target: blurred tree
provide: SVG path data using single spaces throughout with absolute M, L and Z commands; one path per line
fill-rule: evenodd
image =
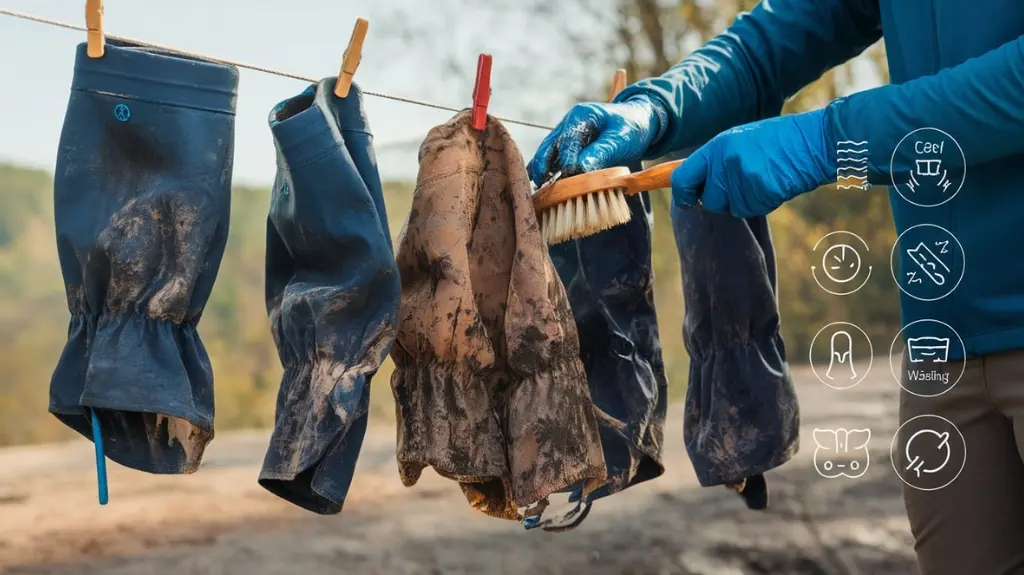
M 494 0 L 486 6 L 492 22 L 521 22 L 530 33 L 514 46 L 496 46 L 492 39 L 482 35 L 476 39 L 482 51 L 506 50 L 517 58 L 502 59 L 501 72 L 513 93 L 521 92 L 524 78 L 541 85 L 550 82 L 578 86 L 576 101 L 603 100 L 615 68 L 626 68 L 631 81 L 660 74 L 729 25 L 741 13 L 755 8 L 758 0 L 576 0 L 554 3 L 543 0 Z M 897 287 L 888 278 L 888 249 L 895 240 L 886 190 L 873 188 L 868 194 L 827 187 L 784 206 L 770 217 L 779 249 L 780 303 L 785 335 L 793 362 L 805 362 L 807 345 L 820 326 L 833 321 L 855 321 L 875 339 L 888 343 L 899 328 Z M 670 376 L 676 384 L 685 380 L 685 362 L 678 333 L 681 316 L 680 276 L 668 216 L 670 193 L 666 191 L 652 193 L 656 210 L 654 261 L 657 279 L 658 308 Z M 863 289 L 849 296 L 833 296 L 816 285 L 810 271 L 814 245 L 823 235 L 836 230 L 849 230 L 863 237 L 872 250 L 866 257 L 874 268 L 872 279 Z M 859 57 L 828 72 L 786 101 L 783 114 L 818 108 L 858 87 L 889 82 L 883 42 L 879 42 Z M 473 73 L 471 62 L 464 62 L 465 46 L 461 44 L 459 52 L 448 54 L 451 73 L 470 84 Z M 539 77 L 536 62 L 549 60 L 552 49 L 572 56 L 561 58 L 548 77 Z M 475 3 L 467 0 L 448 0 L 450 9 L 462 10 Z M 560 39 L 552 44 L 530 42 L 536 35 Z M 564 101 L 563 110 L 573 103 Z

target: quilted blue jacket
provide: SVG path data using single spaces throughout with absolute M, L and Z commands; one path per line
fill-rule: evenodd
M 828 105 L 826 127 L 836 142 L 864 142 L 868 182 L 889 186 L 896 228 L 901 233 L 922 223 L 943 229 L 957 241 L 931 234 L 924 238 L 956 244 L 952 278 L 963 276 L 954 289 L 921 295 L 918 284 L 902 285 L 901 304 L 904 325 L 923 319 L 941 320 L 959 332 L 969 357 L 1024 347 L 1024 266 L 1009 264 L 1001 258 L 1021 228 L 1024 204 L 1024 74 L 1024 3 L 1012 0 L 764 0 L 717 37 L 663 75 L 632 84 L 619 94 L 619 100 L 641 93 L 655 98 L 665 106 L 661 135 L 650 151 L 651 158 L 699 145 L 724 129 L 778 114 L 785 100 L 827 70 L 853 57 L 884 36 L 892 85 L 856 93 Z M 906 180 L 917 166 L 908 134 L 922 130 L 945 133 L 946 149 L 959 148 L 958 153 L 943 153 L 943 166 L 956 176 L 948 201 L 915 202 Z M 914 265 L 900 249 L 900 281 L 917 281 L 920 277 L 903 276 Z M 951 360 L 964 350 L 950 349 Z

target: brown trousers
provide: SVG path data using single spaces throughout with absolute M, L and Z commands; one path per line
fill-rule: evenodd
M 900 423 L 921 415 L 937 415 L 951 421 L 963 436 L 967 455 L 961 472 L 950 485 L 929 492 L 904 485 L 904 500 L 915 542 L 921 575 L 1011 575 L 1024 573 L 1024 354 L 1023 350 L 997 354 L 967 361 L 964 374 L 951 390 L 936 397 L 920 397 L 902 390 L 900 402 Z M 962 362 L 949 362 L 948 369 L 954 379 L 959 372 Z

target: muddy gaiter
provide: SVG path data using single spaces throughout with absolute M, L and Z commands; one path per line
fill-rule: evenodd
M 266 302 L 274 339 L 284 371 L 276 407 L 275 425 L 259 481 L 264 488 L 297 505 L 320 514 L 340 513 L 350 485 L 367 426 L 370 383 L 394 341 L 401 286 L 393 254 L 381 185 L 360 90 L 354 84 L 347 98 L 334 97 L 335 78 L 330 78 L 273 108 L 269 120 L 277 152 L 278 169 L 268 217 L 266 264 Z
M 654 304 L 652 259 L 652 209 L 647 192 L 627 198 L 633 216 L 629 223 L 592 236 L 551 246 L 549 252 L 567 292 L 580 339 L 580 355 L 586 370 L 590 392 L 597 416 L 608 475 L 608 483 L 594 494 L 595 498 L 605 496 L 663 474 L 662 446 L 667 404 L 667 387 Z
M 750 508 L 763 509 L 769 503 L 764 473 L 788 461 L 797 452 L 799 435 L 799 408 L 779 329 L 780 320 L 776 297 L 776 275 L 775 254 L 766 217 L 743 219 L 708 212 L 702 208 L 684 209 L 673 206 L 672 219 L 682 269 L 685 310 L 683 337 L 691 359 L 685 409 L 684 432 L 685 445 L 701 485 L 728 485 L 739 491 Z
M 551 494 L 578 484 L 586 496 L 605 482 L 605 470 L 594 412 L 579 354 L 579 340 L 564 289 L 549 258 L 530 199 L 531 187 L 520 152 L 502 123 L 490 117 L 484 131 L 472 129 L 470 112 L 463 112 L 430 131 L 419 151 L 420 166 L 411 211 L 397 249 L 403 287 L 398 337 L 391 353 L 397 367 L 391 379 L 397 407 L 399 471 L 404 484 L 412 487 L 429 465 L 441 476 L 459 482 L 472 508 L 495 517 L 521 521 L 521 508 L 534 506 Z
M 91 439 L 89 407 L 97 411 L 108 457 L 124 466 L 155 473 L 189 473 L 195 471 L 214 432 L 213 378 L 209 360 L 196 327 L 213 286 L 228 234 L 237 70 L 109 41 L 104 58 L 89 59 L 84 44 L 78 46 L 72 89 L 60 141 L 54 184 L 54 204 L 58 251 L 71 316 L 68 340 L 52 378 L 49 410 L 70 427 Z

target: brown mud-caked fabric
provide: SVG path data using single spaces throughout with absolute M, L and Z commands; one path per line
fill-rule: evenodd
M 490 117 L 483 133 L 472 129 L 468 111 L 431 130 L 419 151 L 420 169 L 410 215 L 400 238 L 397 261 L 403 286 L 398 336 L 391 353 L 396 365 L 392 380 L 398 419 L 398 463 L 404 485 L 415 485 L 424 467 L 431 466 L 441 475 L 459 482 L 472 506 L 485 514 L 508 519 L 522 519 L 519 509 L 582 482 L 585 497 L 605 482 L 606 473 L 595 415 L 579 353 L 579 339 L 565 292 L 548 255 L 530 199 L 531 189 L 521 154 L 502 124 Z

